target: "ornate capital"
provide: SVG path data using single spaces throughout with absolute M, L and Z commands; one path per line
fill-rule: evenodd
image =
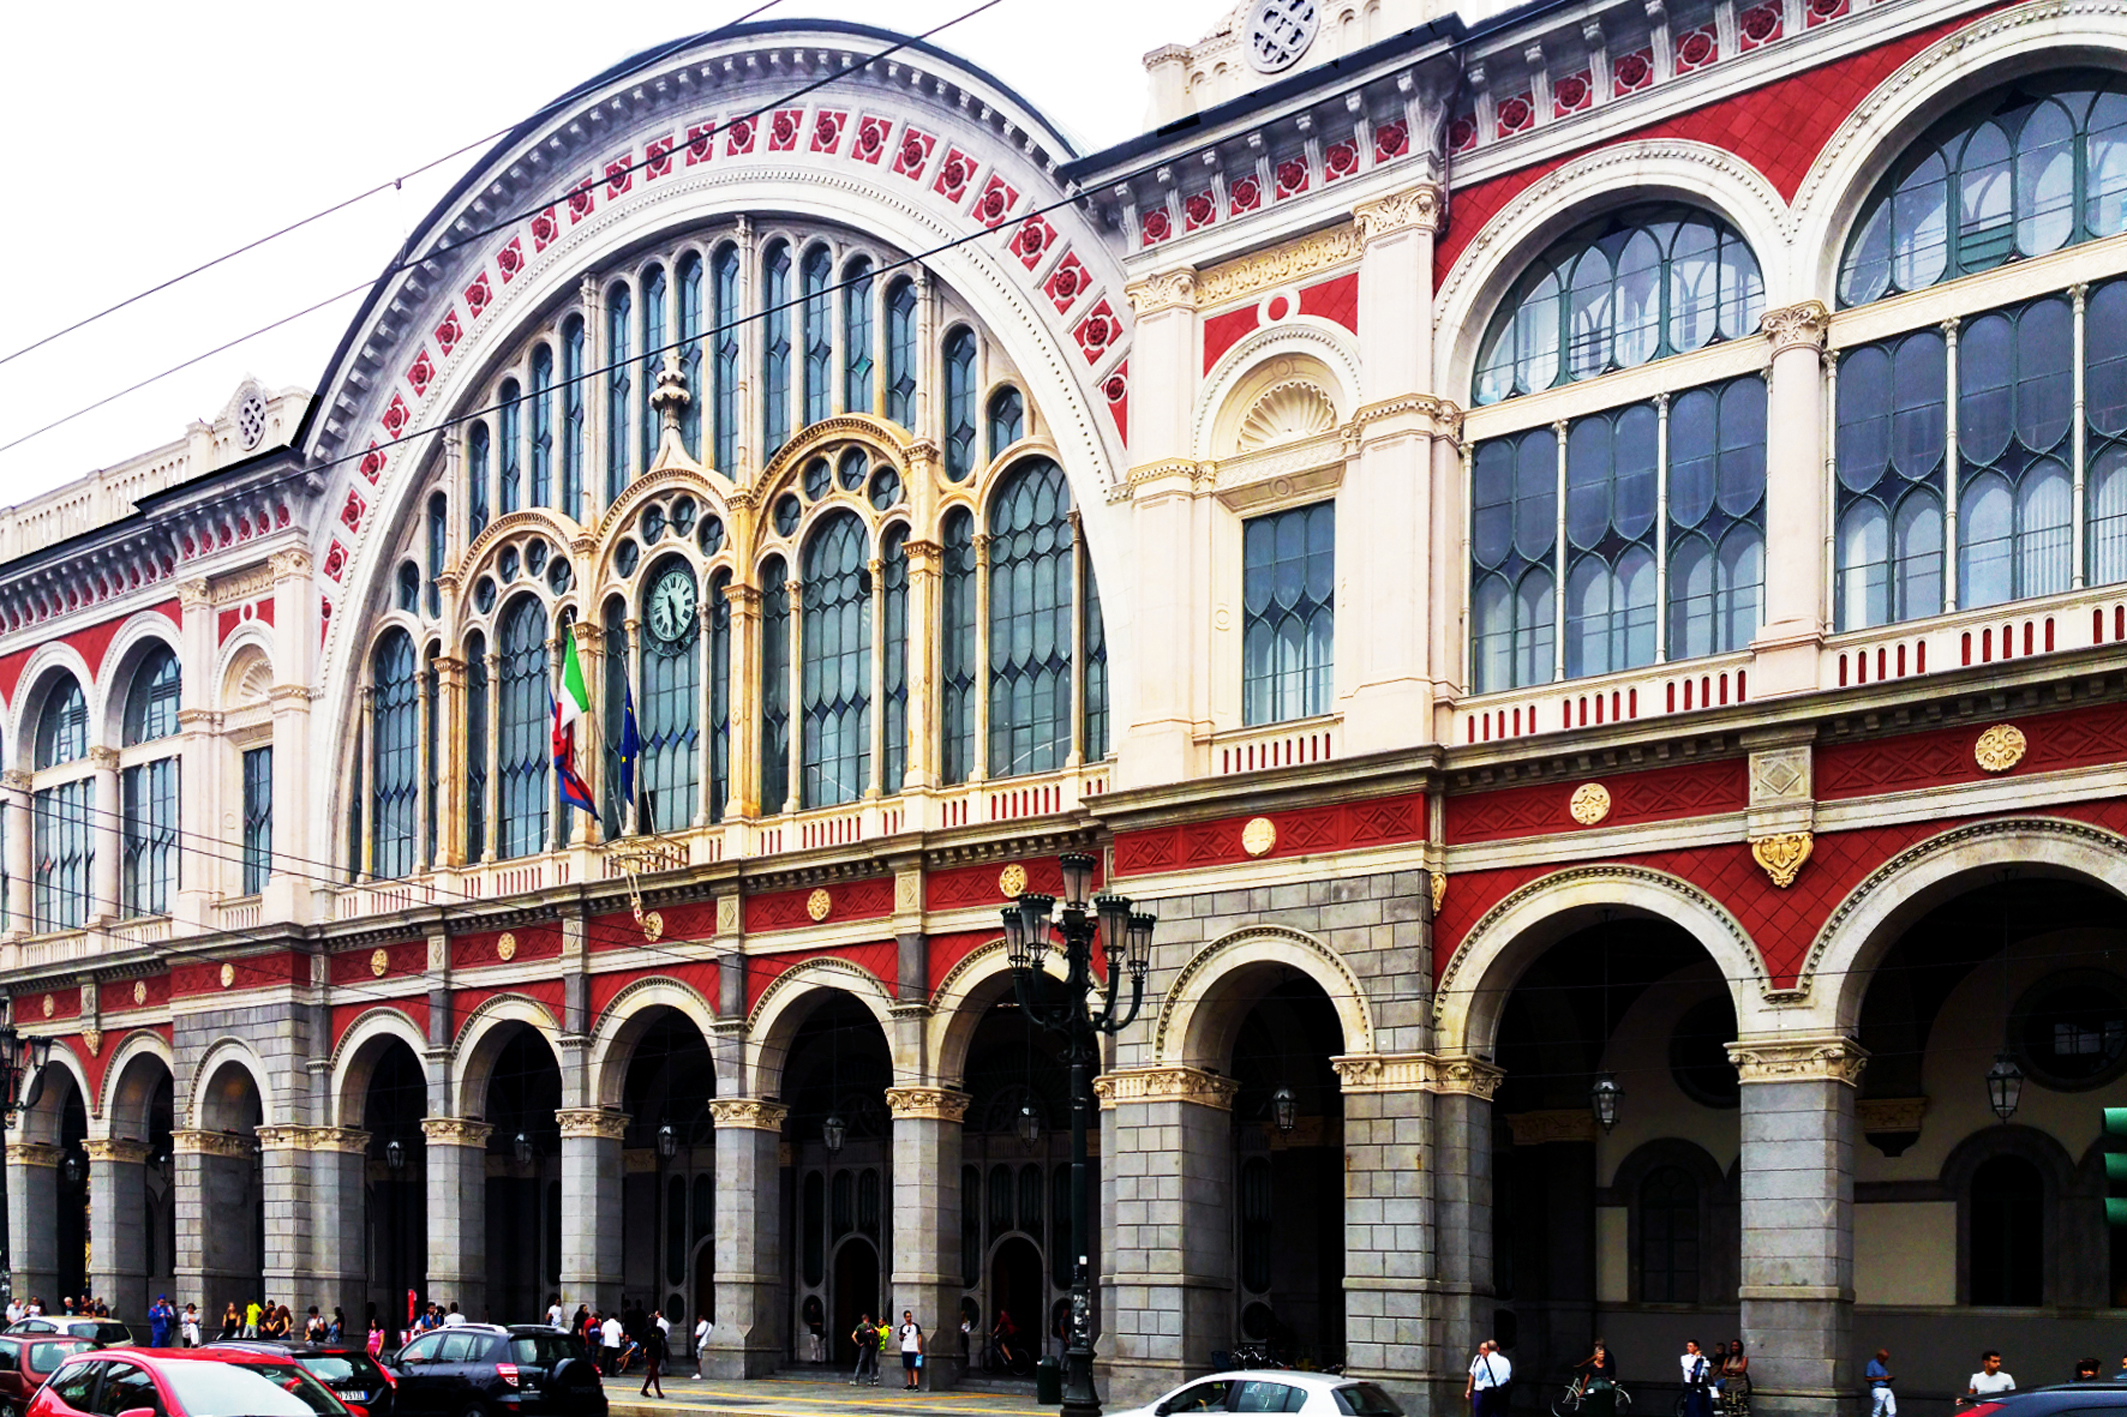
M 131 1139 L 112 1138 L 108 1139 L 88 1139 L 83 1144 L 85 1153 L 91 1162 L 108 1162 L 132 1164 L 140 1164 L 147 1160 L 151 1150 L 148 1142 Z
M 372 1138 L 371 1132 L 357 1128 L 323 1126 L 310 1129 L 310 1149 L 314 1151 L 347 1154 L 366 1154 Z
M 1168 1102 L 1186 1102 L 1229 1111 L 1238 1088 L 1238 1081 L 1189 1066 L 1169 1066 L 1120 1070 L 1094 1079 L 1094 1090 L 1104 1111 L 1120 1106 Z
M 31 787 L 31 774 L 25 770 L 17 768 L 0 772 L 0 786 L 12 791 L 27 792 Z
M 1762 328 L 1771 344 L 1774 355 L 1795 347 L 1823 348 L 1831 314 L 1821 301 L 1810 300 L 1791 306 L 1765 312 L 1762 321 Z
M 937 1120 L 957 1123 L 962 1122 L 972 1099 L 969 1094 L 950 1088 L 917 1086 L 890 1088 L 884 1094 L 893 1119 Z
M 297 1125 L 261 1125 L 254 1130 L 258 1143 L 263 1150 L 311 1150 L 311 1128 Z
M 1464 411 L 1451 400 L 1423 394 L 1415 394 L 1379 401 L 1362 406 L 1353 414 L 1353 422 L 1363 427 L 1388 419 L 1413 416 L 1423 424 L 1428 435 L 1460 441 Z
M 420 1120 L 424 1137 L 429 1144 L 485 1149 L 493 1130 L 492 1125 L 472 1119 L 445 1117 L 427 1117 Z
M 1777 888 L 1784 889 L 1790 888 L 1813 851 L 1813 833 L 1806 831 L 1775 834 L 1752 839 L 1750 845 L 1753 858 L 1766 873 Z
M 87 752 L 87 759 L 99 770 L 116 771 L 120 764 L 120 754 L 116 749 L 103 745 L 92 745 Z
M 625 1114 L 614 1110 L 599 1108 L 559 1109 L 555 1114 L 562 1138 L 590 1138 L 616 1141 L 622 1139 L 630 1118 Z
M 1443 1056 L 1437 1060 L 1437 1072 L 1433 1091 L 1445 1094 L 1474 1096 L 1490 1103 L 1506 1076 L 1503 1069 L 1469 1055 Z
M 1919 1132 L 1930 1100 L 1924 1096 L 1915 1097 L 1862 1099 L 1856 1102 L 1857 1116 L 1863 1133 Z
M 1354 218 L 1361 244 L 1367 244 L 1384 236 L 1409 229 L 1418 229 L 1433 233 L 1439 229 L 1442 207 L 1441 190 L 1433 184 L 1422 184 L 1374 201 L 1360 204 L 1354 208 Z
M 1530 1111 L 1506 1116 L 1514 1147 L 1527 1147 L 1559 1142 L 1593 1142 L 1597 1140 L 1597 1125 L 1592 1110 L 1587 1107 Z
M 181 608 L 188 609 L 203 607 L 211 604 L 211 598 L 209 582 L 202 578 L 183 581 L 178 586 L 178 596 Z
M 6 1159 L 9 1164 L 50 1168 L 55 1168 L 61 1163 L 62 1149 L 56 1145 L 45 1143 L 19 1142 L 6 1144 Z
M 1389 1054 L 1358 1054 L 1333 1057 L 1330 1061 L 1340 1080 L 1342 1092 L 1346 1094 L 1416 1092 L 1432 1090 L 1436 1071 L 1436 1059 L 1429 1053 L 1393 1053 Z
M 719 1098 L 710 1100 L 709 1108 L 714 1126 L 720 1129 L 731 1128 L 779 1132 L 790 1110 L 786 1105 L 757 1098 Z
M 1776 1035 L 1740 1039 L 1726 1048 L 1743 1084 L 1753 1083 L 1828 1080 L 1858 1087 L 1868 1054 L 1852 1038 L 1834 1034 L 1782 1036 Z
M 172 1148 L 174 1154 L 190 1154 L 235 1159 L 246 1159 L 253 1155 L 254 1143 L 251 1137 L 236 1133 L 202 1130 L 179 1130 L 172 1133 Z
M 290 548 L 273 553 L 267 561 L 274 579 L 308 578 L 313 564 L 311 554 L 304 548 Z
M 1141 318 L 1173 309 L 1193 309 L 1195 305 L 1196 272 L 1192 267 L 1159 273 L 1125 285 L 1125 294 L 1136 317 Z

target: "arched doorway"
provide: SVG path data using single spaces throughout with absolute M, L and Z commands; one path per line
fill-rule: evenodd
M 375 1313 L 390 1331 L 407 1323 L 407 1291 L 427 1292 L 426 1144 L 420 1121 L 428 1113 L 426 1071 L 411 1047 L 400 1038 L 385 1038 L 376 1045 L 370 1076 L 363 1094 L 362 1123 L 370 1138 L 366 1158 L 366 1244 L 368 1280 L 362 1326 L 366 1332 L 368 1314 Z
M 715 1137 L 708 1107 L 716 1089 L 714 1061 L 699 1027 L 677 1008 L 653 1007 L 638 1021 L 642 1029 L 630 1054 L 623 1083 L 622 1108 L 630 1119 L 624 1142 L 624 1291 L 663 1313 L 689 1345 L 696 1317 L 712 1312 L 715 1212 Z
M 263 1100 L 256 1078 L 247 1064 L 226 1056 L 214 1066 L 199 1094 L 199 1150 L 179 1161 L 179 1189 L 187 1189 L 186 1162 L 197 1165 L 201 1213 L 199 1245 L 201 1312 L 218 1312 L 231 1300 L 241 1308 L 250 1301 L 293 1296 L 266 1295 L 264 1281 L 265 1228 L 263 1194 L 263 1162 L 255 1131 L 264 1121 Z
M 973 1306 L 977 1335 L 969 1359 L 977 1358 L 1001 1308 L 1010 1312 L 1022 1341 L 1036 1354 L 1053 1347 L 1047 1314 L 1071 1284 L 1069 1193 L 1070 1120 L 1069 1073 L 1054 1035 L 1032 1024 L 1009 994 L 982 1012 L 969 1040 L 963 1088 L 972 1096 L 963 1127 L 961 1197 L 963 1307 Z M 1099 1157 L 1090 1157 L 1088 1184 L 1099 1194 Z
M 488 1264 L 486 1314 L 469 1316 L 504 1322 L 536 1322 L 544 1312 L 546 1296 L 559 1286 L 563 1219 L 558 1112 L 563 1097 L 558 1058 L 544 1036 L 528 1023 L 511 1023 L 500 1042 L 487 1082 L 483 1118 L 492 1128 L 488 1142 L 486 1193 L 487 1256 Z
M 1015 1327 L 1014 1347 L 1022 1345 L 1037 1355 L 1046 1349 L 1042 1336 L 1046 1320 L 1047 1305 L 1042 1301 L 1049 1282 L 1042 1256 L 1031 1238 L 1024 1234 L 1012 1234 L 996 1244 L 990 1254 L 988 1292 L 990 1306 L 984 1332 L 990 1332 L 1003 1315 L 1009 1314 Z
M 880 1281 L 890 1258 L 891 1122 L 884 1095 L 892 1079 L 891 1055 L 879 1021 L 861 1001 L 839 990 L 819 989 L 810 996 L 811 1010 L 793 1032 L 782 1074 L 782 1097 L 791 1109 L 783 1127 L 794 1165 L 789 1357 L 809 1357 L 809 1327 L 804 1320 L 805 1301 L 816 1298 L 829 1321 L 828 1350 L 853 1362 L 855 1352 L 848 1335 L 859 1312 L 881 1304 Z M 860 1249 L 869 1259 L 853 1258 Z
M 835 1362 L 845 1368 L 853 1367 L 856 1357 L 856 1347 L 852 1335 L 860 1319 L 868 1314 L 876 1325 L 882 1310 L 879 1251 L 870 1240 L 861 1236 L 852 1236 L 842 1241 L 835 1250 L 832 1292 L 833 1303 L 830 1333 Z
M 157 1054 L 141 1049 L 124 1058 L 112 1089 L 110 1147 L 90 1167 L 91 1207 L 101 1201 L 97 1235 L 91 1240 L 92 1286 L 111 1303 L 114 1312 L 129 1318 L 145 1315 L 151 1294 L 170 1291 L 175 1275 L 175 1195 L 172 1142 L 174 1091 L 169 1065 Z

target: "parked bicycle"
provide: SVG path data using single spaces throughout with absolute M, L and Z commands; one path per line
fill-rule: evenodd
M 1032 1374 L 1034 1367 L 1033 1352 L 1022 1346 L 1012 1346 L 993 1339 L 982 1347 L 978 1360 L 983 1373 L 991 1375 L 1004 1374 L 1015 1377 L 1026 1377 Z
M 1572 1379 L 1561 1394 L 1551 1402 L 1552 1417 L 1579 1417 L 1589 1399 L 1587 1376 L 1583 1375 Z M 1632 1400 L 1628 1391 L 1621 1385 L 1613 1383 L 1610 1388 L 1616 1417 L 1624 1417 L 1630 1410 Z

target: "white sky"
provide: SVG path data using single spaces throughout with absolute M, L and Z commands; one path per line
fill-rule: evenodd
M 564 4 L 549 0 L 374 0 L 352 6 L 224 0 L 51 4 L 0 5 L 0 126 L 12 192 L 0 225 L 0 269 L 17 272 L 0 307 L 0 356 L 221 253 L 513 123 L 576 83 L 653 44 L 730 21 L 759 0 L 697 0 L 697 4 Z M 411 182 L 0 366 L 0 444 L 375 276 L 409 230 L 477 155 L 477 150 Z M 1196 41 L 1229 9 L 1230 0 L 1006 0 L 932 41 L 990 71 L 1091 151 L 1141 132 L 1146 93 L 1140 56 L 1162 43 Z M 313 387 L 360 299 L 357 295 L 122 398 L 0 455 L 0 505 L 8 505 L 180 438 L 190 420 L 215 416 L 247 373 L 271 387 Z M 760 19 L 829 16 L 919 33 L 971 8 L 977 0 L 783 0 Z

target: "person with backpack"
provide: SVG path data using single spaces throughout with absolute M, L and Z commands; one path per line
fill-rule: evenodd
M 861 1385 L 868 1376 L 870 1385 L 878 1386 L 877 1359 L 880 1331 L 868 1312 L 862 1314 L 851 1336 L 857 1350 L 856 1366 L 851 1381 L 851 1385 Z
M 915 1391 L 919 1389 L 923 1349 L 923 1330 L 913 1319 L 912 1311 L 905 1309 L 898 1332 L 899 1346 L 904 1368 L 904 1390 Z

